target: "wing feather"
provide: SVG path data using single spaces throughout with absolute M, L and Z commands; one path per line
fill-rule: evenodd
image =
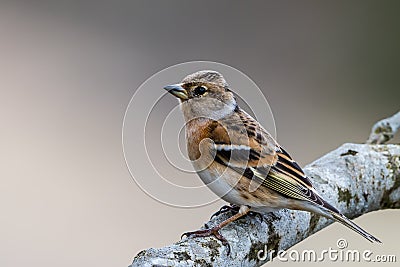
M 246 142 L 242 141 L 245 139 L 237 138 L 231 134 L 229 143 L 223 142 L 214 145 L 216 152 L 216 161 L 230 168 L 248 178 L 256 181 L 261 185 L 273 190 L 289 198 L 307 201 L 323 206 L 331 210 L 336 212 L 337 210 L 322 199 L 314 189 L 310 180 L 304 173 L 300 166 L 292 158 L 253 118 L 243 111 L 239 110 L 239 117 L 246 130 L 248 137 Z

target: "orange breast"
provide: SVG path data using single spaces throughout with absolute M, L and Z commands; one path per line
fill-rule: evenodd
M 187 145 L 189 158 L 193 161 L 198 159 L 201 154 L 200 144 L 202 147 L 203 145 L 207 146 L 207 144 L 212 144 L 209 142 L 201 142 L 204 140 L 210 139 L 214 142 L 217 141 L 213 138 L 212 133 L 216 128 L 219 124 L 215 121 L 209 119 L 203 118 L 200 118 L 189 121 L 186 125 L 186 129 Z M 204 150 L 204 147 L 201 148 Z M 211 151 L 211 146 L 210 149 Z

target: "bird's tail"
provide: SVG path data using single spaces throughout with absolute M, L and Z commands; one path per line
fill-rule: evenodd
M 329 210 L 328 212 L 331 214 L 333 219 L 342 224 L 348 227 L 356 232 L 371 242 L 375 242 L 382 243 L 379 239 L 375 237 L 363 229 L 355 223 L 342 214 L 341 213 L 337 213 Z
M 320 202 L 317 204 L 312 202 L 308 202 L 304 207 L 306 207 L 306 210 L 319 214 L 323 216 L 334 220 L 346 226 L 359 234 L 371 242 L 375 242 L 382 243 L 379 239 L 375 237 L 363 229 L 355 223 L 349 219 L 338 210 L 327 202 L 321 198 L 319 198 Z

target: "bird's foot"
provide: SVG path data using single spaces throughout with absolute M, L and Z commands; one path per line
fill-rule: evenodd
M 181 238 L 185 236 L 186 236 L 189 238 L 204 237 L 213 236 L 220 241 L 221 241 L 222 244 L 227 247 L 227 255 L 229 255 L 231 250 L 230 246 L 226 238 L 219 233 L 219 230 L 222 228 L 218 225 L 214 227 L 209 229 L 193 231 L 191 232 L 186 232 L 181 235 Z
M 212 215 L 210 219 L 210 220 L 214 217 L 219 215 L 228 211 L 231 211 L 235 214 L 239 212 L 240 207 L 234 204 L 230 204 L 232 205 L 225 205 L 220 208 L 220 210 L 219 210 L 213 214 Z

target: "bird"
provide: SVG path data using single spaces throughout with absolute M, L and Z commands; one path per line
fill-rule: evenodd
M 220 229 L 250 212 L 265 213 L 282 209 L 302 210 L 314 213 L 336 221 L 353 230 L 371 242 L 382 242 L 363 229 L 344 215 L 336 208 L 323 199 L 313 186 L 311 179 L 307 176 L 299 165 L 290 155 L 266 130 L 259 122 L 238 106 L 234 93 L 224 78 L 219 72 L 211 70 L 202 70 L 188 75 L 179 83 L 165 86 L 164 89 L 179 99 L 181 111 L 185 120 L 186 142 L 188 155 L 199 177 L 218 196 L 237 209 L 235 214 L 212 228 L 185 233 L 181 236 L 198 237 L 214 236 L 229 248 L 229 242 L 219 233 Z

